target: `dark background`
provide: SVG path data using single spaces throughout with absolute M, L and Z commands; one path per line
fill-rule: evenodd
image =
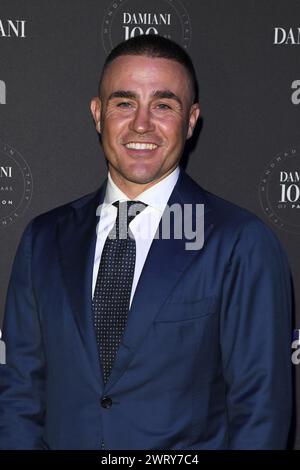
M 296 0 L 163 0 L 151 2 L 151 12 L 171 11 L 172 25 L 162 30 L 181 43 L 179 3 L 188 16 L 189 39 L 188 50 L 194 61 L 199 81 L 202 116 L 201 131 L 187 161 L 187 172 L 205 188 L 254 212 L 272 227 L 287 251 L 295 286 L 296 310 L 295 328 L 300 328 L 299 307 L 300 268 L 299 263 L 300 231 L 300 213 L 293 211 L 293 221 L 299 220 L 299 225 L 293 231 L 274 223 L 262 209 L 259 194 L 261 176 L 275 158 L 300 147 L 299 123 L 300 106 L 292 102 L 292 82 L 300 79 L 300 44 L 274 44 L 274 27 L 281 27 L 296 32 L 300 25 L 300 2 Z M 114 3 L 110 0 L 0 0 L 0 20 L 7 26 L 7 20 L 26 20 L 26 38 L 0 35 L 0 79 L 6 83 L 6 104 L 0 104 L 0 165 L 8 164 L 1 150 L 4 144 L 18 150 L 31 169 L 33 184 L 32 196 L 26 210 L 10 224 L 0 226 L 0 321 L 3 314 L 6 291 L 14 254 L 25 225 L 36 215 L 94 190 L 99 186 L 106 173 L 106 167 L 89 110 L 90 99 L 97 94 L 98 79 L 108 42 L 103 41 L 103 23 Z M 150 8 L 147 1 L 116 0 L 119 9 L 130 12 L 149 12 Z M 112 41 L 122 40 L 123 31 L 116 19 L 110 26 Z M 297 410 L 295 446 L 300 449 L 300 414 L 298 405 Z M 299 149 L 288 165 L 295 171 L 299 171 Z M 294 366 L 298 393 L 299 397 L 299 366 Z M 0 219 L 7 209 L 0 205 Z M 272 191 L 270 198 L 277 198 Z M 23 183 L 15 179 L 15 185 Z

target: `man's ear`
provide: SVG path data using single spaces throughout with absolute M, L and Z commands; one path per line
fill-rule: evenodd
M 91 111 L 95 124 L 96 129 L 99 134 L 101 133 L 101 126 L 100 122 L 101 112 L 101 101 L 99 97 L 95 97 L 91 100 L 90 107 Z
M 200 115 L 200 108 L 199 103 L 195 103 L 191 106 L 189 116 L 189 122 L 187 135 L 187 139 L 189 139 L 193 134 L 194 129 L 196 125 L 198 119 Z

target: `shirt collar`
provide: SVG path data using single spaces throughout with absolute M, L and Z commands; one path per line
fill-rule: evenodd
M 169 175 L 154 185 L 149 188 L 138 195 L 135 199 L 141 202 L 162 212 L 163 211 L 172 192 L 179 176 L 180 171 L 178 166 Z M 108 179 L 105 197 L 104 200 L 104 205 L 107 206 L 113 205 L 112 204 L 117 201 L 124 201 L 129 200 L 128 196 L 122 192 L 112 179 L 110 173 L 108 173 Z

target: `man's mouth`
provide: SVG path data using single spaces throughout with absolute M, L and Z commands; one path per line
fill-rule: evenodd
M 157 148 L 158 146 L 157 144 L 153 143 L 131 142 L 129 142 L 125 144 L 125 147 L 129 149 L 142 150 L 153 150 Z

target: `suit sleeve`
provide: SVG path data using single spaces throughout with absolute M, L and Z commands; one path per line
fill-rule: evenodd
M 290 273 L 286 257 L 277 239 L 270 229 L 261 222 L 254 220 L 244 226 L 235 244 L 225 279 L 222 302 L 221 325 L 221 346 L 224 378 L 227 390 L 227 408 L 229 427 L 229 449 L 282 449 L 286 447 L 291 418 L 292 387 L 290 350 L 291 332 L 291 317 L 292 301 Z
M 40 441 L 43 429 L 45 405 L 44 397 L 45 375 L 45 362 L 38 313 L 33 290 L 31 273 L 32 253 L 31 245 L 32 233 L 32 223 L 30 223 L 24 232 L 15 256 L 7 294 L 3 330 L 3 339 L 6 344 L 6 365 L 0 365 L 0 449 L 40 449 Z

